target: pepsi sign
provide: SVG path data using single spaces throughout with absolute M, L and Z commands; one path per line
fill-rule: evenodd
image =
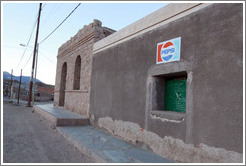
M 180 51 L 181 41 L 181 37 L 179 37 L 174 39 L 173 39 L 159 43 L 157 45 L 157 56 L 156 63 L 158 64 L 162 63 L 166 63 L 174 61 L 179 61 L 180 59 Z

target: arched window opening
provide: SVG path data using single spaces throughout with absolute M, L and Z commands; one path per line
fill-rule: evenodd
M 75 63 L 74 74 L 74 78 L 73 89 L 75 90 L 79 90 L 80 88 L 80 78 L 81 64 L 81 57 L 79 56 L 77 56 Z
M 67 63 L 65 62 L 62 67 L 61 75 L 60 84 L 60 89 L 59 102 L 59 106 L 64 106 L 65 98 L 66 81 L 67 71 Z

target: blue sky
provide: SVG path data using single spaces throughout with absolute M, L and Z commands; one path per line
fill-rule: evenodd
M 78 32 L 85 25 L 87 25 L 95 19 L 102 21 L 102 25 L 118 31 L 123 28 L 157 10 L 165 6 L 167 4 L 159 2 L 157 3 L 150 2 L 138 3 L 130 3 L 126 2 L 122 3 L 114 3 L 110 2 L 104 3 L 85 3 L 83 2 L 73 14 L 46 40 L 39 46 L 39 53 L 37 74 L 37 78 L 42 81 L 49 84 L 55 84 L 56 64 L 56 59 L 58 48 Z M 20 75 L 21 68 L 23 68 L 23 75 L 27 76 L 31 76 L 32 54 L 34 45 L 36 30 L 36 26 L 35 28 L 28 47 L 21 61 L 21 58 L 25 49 L 25 47 L 19 45 L 21 44 L 27 44 L 36 20 L 38 12 L 39 3 L 28 3 L 20 2 L 12 3 L 5 1 L 7 2 L 1 2 L 2 13 L 1 50 L 1 70 L 11 72 L 12 68 L 14 71 L 14 75 Z M 79 2 L 72 3 L 58 2 L 53 3 L 49 2 L 43 2 L 44 6 L 41 15 L 39 35 L 39 42 L 41 41 L 61 23 L 72 10 L 76 7 Z

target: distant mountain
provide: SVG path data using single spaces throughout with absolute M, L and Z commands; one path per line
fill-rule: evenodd
M 11 80 L 11 74 L 5 71 L 3 73 L 3 80 Z M 22 76 L 22 78 L 21 82 L 24 83 L 29 83 L 30 81 L 30 76 Z M 12 79 L 15 80 L 19 81 L 20 80 L 20 76 L 14 76 L 13 74 Z M 41 80 L 36 79 L 36 82 L 44 83 L 40 81 Z

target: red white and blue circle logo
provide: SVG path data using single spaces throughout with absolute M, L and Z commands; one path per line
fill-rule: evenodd
M 181 37 L 180 37 L 165 41 L 157 44 L 157 53 L 156 62 L 157 64 L 162 63 L 166 63 L 174 61 L 179 61 L 180 59 L 180 55 L 181 41 Z
M 175 53 L 175 47 L 173 43 L 171 42 L 167 42 L 161 49 L 161 57 L 163 61 L 169 61 L 174 57 Z

